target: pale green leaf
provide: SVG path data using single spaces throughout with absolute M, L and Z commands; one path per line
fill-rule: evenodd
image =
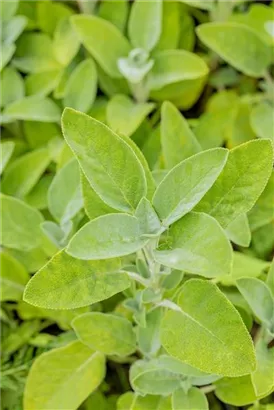
M 127 255 L 135 252 L 143 247 L 146 243 L 148 239 L 140 237 L 143 233 L 138 220 L 136 217 L 125 214 L 107 214 L 92 220 L 82 227 L 72 238 L 68 245 L 67 251 L 70 255 L 80 259 L 89 260 L 98 260 Z
M 263 191 L 272 172 L 273 152 L 272 146 L 270 141 L 266 139 L 262 140 L 254 140 L 241 145 L 231 150 L 229 154 L 227 162 L 223 170 L 212 187 L 206 194 L 198 205 L 195 210 L 208 213 L 219 221 L 220 224 L 225 228 L 241 214 L 247 212 L 252 208 Z
M 257 399 L 254 387 L 250 375 L 246 375 L 241 377 L 225 378 L 220 380 L 216 382 L 216 388 L 215 393 L 218 398 L 223 402 L 236 406 L 244 406 L 252 403 Z
M 2 26 L 2 40 L 4 44 L 9 46 L 9 45 L 13 44 L 22 33 L 25 28 L 27 24 L 27 20 L 25 16 L 23 16 L 17 15 L 9 20 L 9 21 L 3 23 Z
M 227 226 L 226 230 L 225 230 L 228 237 L 231 241 L 240 246 L 247 247 L 250 245 L 251 239 L 251 233 L 249 225 L 249 221 L 246 214 L 244 213 L 245 214 L 241 214 Z
M 151 204 L 146 198 L 142 198 L 136 210 L 135 215 L 135 216 L 139 221 L 141 232 L 144 234 L 159 234 L 161 230 L 161 223 L 156 213 Z
M 254 350 L 251 338 L 238 312 L 222 293 L 217 286 L 207 280 L 191 279 L 183 285 L 178 301 L 179 309 L 168 311 L 163 319 L 161 329 L 161 338 L 163 346 L 170 355 L 204 372 L 233 377 L 241 376 L 252 372 L 256 367 Z
M 15 0 L 11 1 L 1 0 L 0 4 L 1 12 L 1 18 L 3 21 L 7 21 L 11 19 L 15 14 L 18 8 L 19 0 Z
M 113 208 L 123 211 L 132 211 L 138 204 L 141 198 L 146 195 L 146 181 L 143 167 L 130 146 L 103 124 L 86 115 L 70 109 L 65 109 L 62 119 L 62 125 L 65 138 L 68 144 L 76 156 L 84 173 L 92 187 L 96 191 L 103 201 Z
M 268 138 L 274 141 L 274 107 L 269 104 L 265 102 L 262 102 L 254 106 L 250 114 L 250 122 L 253 129 L 257 136 L 261 138 Z
M 1 275 L 0 280 L 1 284 L 0 288 L 1 290 L 0 301 L 17 301 L 21 299 L 23 294 L 24 288 L 29 278 L 29 276 L 26 270 L 22 264 L 10 255 L 4 252 L 0 252 L 1 264 Z
M 135 392 L 137 392 L 143 395 L 145 394 L 160 395 L 166 396 L 170 394 L 180 387 L 181 380 L 180 375 L 169 370 L 164 367 L 156 359 L 151 361 L 138 360 L 131 366 L 130 371 L 130 381 L 131 385 Z
M 73 218 L 83 206 L 83 202 L 80 183 L 80 172 L 78 163 L 75 158 L 73 159 L 57 172 L 48 190 L 48 206 L 49 210 L 56 220 L 62 223 L 64 223 Z
M 2 189 L 3 193 L 21 198 L 27 195 L 34 187 L 50 163 L 50 159 L 48 149 L 42 147 L 41 149 L 30 152 L 22 156 L 17 159 L 9 166 L 4 175 L 2 183 Z
M 98 17 L 92 16 L 77 15 L 72 18 L 72 21 L 80 40 L 86 48 L 100 65 L 105 72 L 112 77 L 117 78 L 122 77 L 118 69 L 117 62 L 119 58 L 127 55 L 130 50 L 130 46 L 127 40 L 114 25 L 105 20 Z
M 5 217 L 2 221 L 1 238 L 1 244 L 7 247 L 25 251 L 27 251 L 39 246 L 42 241 L 42 233 L 40 229 L 40 223 L 43 222 L 43 218 L 40 212 L 18 199 L 5 195 L 1 195 L 1 206 L 2 212 Z
M 81 342 L 96 350 L 108 355 L 115 355 L 124 356 L 131 355 L 136 349 L 136 337 L 131 322 L 124 318 L 111 314 L 96 312 L 90 312 L 82 315 L 73 320 L 72 326 Z
M 156 106 L 152 103 L 135 103 L 128 97 L 124 95 L 115 95 L 109 102 L 107 106 L 107 121 L 109 126 L 114 132 L 128 136 L 131 136 Z
M 154 54 L 154 64 L 150 73 L 148 81 L 148 86 L 150 90 L 158 90 L 170 84 L 177 83 L 184 80 L 193 80 L 208 75 L 208 68 L 206 64 L 199 56 L 184 50 L 165 50 Z
M 23 98 L 25 93 L 25 89 L 24 82 L 22 76 L 18 73 L 16 69 L 11 66 L 8 66 L 2 71 L 1 76 L 1 108 L 15 101 Z
M 102 381 L 105 375 L 105 359 L 103 354 L 92 350 L 80 342 L 76 341 L 62 347 L 54 349 L 41 355 L 36 359 L 29 372 L 26 384 L 24 396 L 24 408 L 31 410 L 35 410 L 39 409 L 48 410 L 58 409 L 75 410 L 99 385 Z
M 131 9 L 128 26 L 128 32 L 131 43 L 135 48 L 141 48 L 145 50 L 150 51 L 154 48 L 158 41 L 160 37 L 162 28 L 162 0 L 158 0 L 149 2 L 145 2 L 141 0 L 136 0 L 133 4 Z
M 172 395 L 172 409 L 175 410 L 183 410 L 181 409 L 188 410 L 208 410 L 209 408 L 208 402 L 205 394 L 199 389 L 195 387 L 191 387 L 187 392 L 183 389 L 182 388 L 175 391 Z
M 60 69 L 61 65 L 57 62 L 53 54 L 52 42 L 50 37 L 48 35 L 41 33 L 32 33 L 24 33 L 17 42 L 17 46 L 15 55 L 13 59 L 13 65 L 21 71 L 25 73 L 36 73 L 40 72 L 53 70 Z
M 274 385 L 273 369 L 274 367 L 274 351 L 273 347 L 269 348 L 264 340 L 260 339 L 256 344 L 255 348 L 256 354 L 257 363 L 257 367 L 256 371 L 251 374 L 251 378 L 254 386 L 255 391 L 257 396 L 260 397 L 270 394 L 273 389 Z
M 136 394 L 135 394 L 132 401 L 131 400 L 131 407 L 127 408 L 123 407 L 119 408 L 119 410 L 156 410 L 154 409 L 161 410 L 172 410 L 170 397 L 164 398 L 166 397 L 151 395 L 147 395 L 143 396 Z M 130 402 L 128 401 L 127 401 L 128 405 Z
M 37 21 L 39 28 L 47 34 L 52 35 L 57 27 L 59 22 L 66 18 L 69 18 L 73 14 L 73 10 L 68 6 L 66 4 L 58 3 L 54 1 L 49 1 L 45 2 L 40 0 L 37 4 Z
M 127 20 L 129 9 L 129 2 L 126 0 L 117 0 L 119 1 L 114 0 L 110 1 L 106 0 L 105 1 L 101 1 L 99 5 L 98 16 L 103 19 L 108 21 L 114 25 L 122 32 L 124 32 L 126 27 Z
M 146 313 L 146 327 L 138 326 L 136 330 L 137 334 L 138 346 L 142 353 L 146 355 L 153 355 L 157 353 L 161 346 L 160 337 L 160 322 L 162 318 L 162 309 L 158 307 Z
M 38 96 L 30 96 L 16 101 L 10 104 L 5 108 L 4 113 L 6 115 L 13 120 L 27 120 L 32 121 L 55 122 L 59 122 L 60 120 L 61 113 L 60 109 L 56 103 L 49 98 L 45 98 Z
M 161 264 L 190 273 L 201 275 L 207 277 L 218 277 L 226 274 L 230 274 L 232 266 L 232 247 L 224 232 L 216 220 L 203 213 L 199 213 L 191 212 L 171 226 L 168 232 L 166 243 L 162 244 L 159 249 L 154 252 L 155 258 Z
M 169 102 L 164 102 L 162 106 L 161 115 L 161 141 L 166 168 L 172 168 L 183 160 L 201 151 L 200 145 L 188 125 L 186 120 L 176 108 L 174 105 Z
M 24 297 L 25 301 L 36 306 L 53 309 L 71 309 L 86 306 L 108 298 L 125 289 L 130 286 L 130 282 L 126 274 L 122 273 L 116 273 L 120 268 L 120 263 L 119 259 L 96 261 L 91 262 L 74 259 L 63 251 L 60 251 L 44 266 L 35 274 L 29 282 L 25 290 Z
M 64 99 L 63 104 L 65 107 L 69 107 L 73 108 L 82 112 L 87 112 L 91 107 L 95 99 L 97 91 L 97 75 L 95 63 L 91 58 L 83 60 L 74 70 L 68 80 L 65 87 L 64 94 Z
M 2 173 L 9 161 L 11 157 L 15 147 L 15 143 L 12 141 L 2 141 L 0 144 L 1 161 L 0 162 L 0 174 L 2 174 Z
M 62 18 L 58 23 L 53 36 L 53 43 L 52 45 L 53 49 L 53 53 L 57 61 L 64 66 L 68 65 L 78 52 L 80 46 L 80 42 L 74 31 L 71 20 L 68 18 Z
M 30 74 L 26 77 L 25 81 L 26 91 L 26 95 L 38 95 L 44 97 L 50 94 L 57 86 L 63 73 L 59 69 L 53 70 L 37 73 Z
M 239 23 L 227 22 L 214 22 L 200 25 L 196 30 L 199 39 L 231 65 L 245 74 L 254 77 L 259 77 L 263 75 L 265 70 L 271 61 L 271 49 L 251 28 Z
M 237 286 L 239 290 L 245 299 L 256 316 L 269 327 L 271 328 L 273 322 L 274 325 L 274 299 L 269 288 L 264 282 L 256 278 L 248 277 L 242 277 L 236 281 Z
M 159 185 L 153 197 L 153 205 L 160 218 L 162 219 L 164 225 L 168 226 L 192 210 L 195 206 L 212 186 L 224 167 L 227 159 L 228 153 L 227 149 L 218 148 L 199 153 L 183 161 L 174 167 L 164 178 Z

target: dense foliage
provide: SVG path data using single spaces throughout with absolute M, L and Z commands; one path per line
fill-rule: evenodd
M 1 141 L 1 208 L 2 212 L 1 253 L 1 299 L 2 361 L 1 380 L 2 410 L 233 410 L 241 407 L 251 410 L 273 410 L 274 372 L 274 265 L 272 261 L 274 246 L 274 185 L 273 162 L 274 112 L 273 52 L 274 40 L 274 7 L 267 2 L 233 1 L 102 0 L 98 1 L 2 1 Z

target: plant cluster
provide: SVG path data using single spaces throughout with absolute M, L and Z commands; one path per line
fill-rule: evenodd
M 240 1 L 97 0 L 89 1 L 2 1 L 1 129 L 1 204 L 2 218 L 1 241 L 1 313 L 2 339 L 1 380 L 2 410 L 219 410 L 224 409 L 273 410 L 274 372 L 274 262 L 274 183 L 273 160 L 274 116 L 273 50 L 274 42 L 274 4 Z

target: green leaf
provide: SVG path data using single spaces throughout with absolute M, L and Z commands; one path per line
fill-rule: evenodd
M 253 383 L 256 394 L 256 396 L 261 397 L 269 394 L 273 391 L 274 383 L 273 373 L 274 363 L 274 348 L 269 348 L 264 340 L 260 339 L 256 344 L 255 348 L 256 354 L 257 363 L 257 367 L 256 371 L 251 374 L 251 378 Z
M 138 347 L 145 356 L 153 355 L 157 353 L 161 346 L 160 337 L 160 322 L 162 318 L 162 309 L 158 307 L 146 313 L 146 327 L 138 326 L 136 330 L 137 333 Z
M 140 236 L 144 233 L 141 230 L 138 219 L 136 217 L 125 214 L 107 214 L 92 220 L 82 227 L 72 238 L 68 245 L 67 251 L 70 255 L 80 259 L 89 260 L 98 260 L 127 255 L 137 251 L 143 247 L 147 241 L 147 239 Z
M 172 409 L 175 410 L 183 410 L 181 409 L 188 410 L 198 409 L 201 410 L 208 410 L 209 408 L 206 396 L 200 389 L 195 387 L 191 387 L 187 392 L 183 389 L 182 388 L 175 391 L 172 395 Z
M 274 259 L 273 259 L 269 269 L 266 281 L 266 283 L 270 290 L 274 298 Z
M 104 202 L 102 200 L 99 196 L 90 185 L 88 181 L 83 172 L 81 172 L 81 180 L 82 192 L 84 204 L 85 211 L 87 215 L 91 220 L 103 215 L 118 212 L 113 208 L 110 207 Z
M 222 293 L 217 286 L 207 280 L 191 279 L 184 284 L 178 299 L 179 310 L 169 310 L 162 321 L 161 332 L 161 338 L 163 346 L 170 355 L 204 372 L 233 377 L 241 376 L 251 373 L 256 367 L 254 350 L 251 338 L 246 329 L 238 312 Z
M 3 107 L 11 103 L 24 97 L 25 89 L 24 82 L 22 76 L 18 73 L 16 69 L 11 66 L 7 66 L 2 72 L 1 75 L 1 85 L 2 85 L 0 102 Z
M 83 171 L 92 187 L 98 194 L 104 202 L 116 209 L 127 212 L 131 212 L 138 204 L 141 198 L 146 195 L 146 182 L 144 170 L 140 162 L 131 148 L 119 137 L 103 124 L 86 115 L 80 113 L 71 109 L 65 109 L 62 118 L 63 133 L 68 144 L 73 151 L 77 158 Z M 130 174 L 130 178 L 126 177 Z
M 146 198 L 142 198 L 136 210 L 135 215 L 135 216 L 139 221 L 141 232 L 144 234 L 158 234 L 162 231 L 161 223 L 156 213 L 151 204 Z
M 193 51 L 193 50 L 195 46 L 196 39 L 195 32 L 195 22 L 193 16 L 185 9 L 186 10 L 181 10 L 180 29 L 179 47 L 177 48 L 183 49 L 187 51 Z
M 0 166 L 0 174 L 2 174 L 2 173 L 9 161 L 11 157 L 15 147 L 15 143 L 12 141 L 2 141 L 0 144 L 1 159 Z
M 70 63 L 77 53 L 80 46 L 80 42 L 78 38 L 75 34 L 71 20 L 67 18 L 59 20 L 53 36 L 53 43 L 52 45 L 53 49 L 53 53 L 56 60 L 57 61 L 64 66 L 66 66 Z
M 222 402 L 237 406 L 244 406 L 252 403 L 257 399 L 253 384 L 250 375 L 246 375 L 241 377 L 225 378 L 215 382 L 216 386 L 215 394 Z
M 23 34 L 17 42 L 17 45 L 15 57 L 13 59 L 13 65 L 21 71 L 25 73 L 35 73 L 59 69 L 61 68 L 60 64 L 56 60 L 53 53 L 52 41 L 48 35 L 41 33 L 34 33 L 32 32 Z
M 1 10 L 1 18 L 3 21 L 7 21 L 11 19 L 15 14 L 18 8 L 19 0 L 10 1 L 8 2 L 5 0 L 1 0 L 0 4 Z
M 261 102 L 253 107 L 250 116 L 250 122 L 253 129 L 257 136 L 261 138 L 268 138 L 274 141 L 274 132 L 273 107 L 269 104 L 265 102 Z
M 52 71 L 47 71 L 40 73 L 34 73 L 27 76 L 25 81 L 26 91 L 26 95 L 37 95 L 43 97 L 48 95 L 56 88 L 59 83 L 62 73 L 62 71 L 58 70 L 50 70 Z
M 136 394 L 135 394 L 133 398 L 132 398 L 128 396 L 126 401 L 124 402 L 124 406 L 118 407 L 121 410 L 156 410 L 154 409 L 161 410 L 172 410 L 170 397 L 166 397 L 151 395 L 147 395 L 143 396 Z M 131 404 L 131 406 L 129 407 L 123 407 L 127 405 L 128 405 Z
M 248 277 L 237 279 L 236 283 L 239 290 L 245 299 L 256 316 L 270 328 L 273 322 L 274 326 L 273 314 L 274 310 L 274 299 L 272 295 L 270 290 L 264 282 L 256 278 Z
M 50 159 L 48 149 L 43 148 L 38 150 L 35 150 L 20 157 L 13 162 L 8 168 L 5 173 L 2 183 L 2 190 L 5 194 L 15 196 L 22 198 L 28 194 L 33 188 L 36 184 L 50 163 Z
M 195 155 L 183 161 L 173 168 L 160 183 L 153 197 L 153 205 L 160 218 L 162 219 L 164 225 L 168 226 L 192 210 L 195 206 L 212 186 L 224 167 L 227 159 L 228 153 L 227 149 L 215 148 Z
M 136 337 L 131 322 L 124 318 L 111 314 L 96 312 L 90 312 L 82 315 L 73 320 L 72 326 L 75 331 L 77 336 L 83 343 L 96 350 L 108 355 L 115 355 L 124 356 L 131 355 L 136 349 Z
M 154 54 L 154 64 L 148 78 L 148 86 L 150 90 L 158 90 L 170 84 L 177 83 L 184 80 L 193 80 L 208 75 L 208 68 L 204 61 L 199 56 L 184 50 L 165 50 Z
M 74 70 L 68 80 L 65 87 L 64 94 L 64 99 L 63 103 L 65 107 L 70 107 L 83 112 L 87 112 L 91 107 L 95 99 L 97 91 L 97 75 L 95 63 L 91 58 L 83 60 Z
M 17 301 L 21 299 L 23 294 L 24 288 L 29 279 L 29 275 L 23 265 L 9 254 L 1 251 L 0 255 L 1 261 L 1 275 L 0 279 L 1 285 L 1 290 L 0 301 Z
M 245 214 L 241 214 L 227 226 L 226 231 L 226 233 L 229 239 L 236 244 L 240 246 L 247 247 L 250 245 L 251 239 L 251 233 L 249 225 L 249 222 L 246 214 L 244 213 Z
M 271 174 L 272 170 L 273 152 L 271 142 L 266 139 L 263 140 L 254 140 L 241 145 L 231 150 L 229 154 L 227 162 L 223 170 L 212 187 L 203 198 L 195 210 L 207 213 L 217 219 L 224 229 L 241 214 L 247 212 L 252 208 L 263 191 Z
M 259 77 L 263 75 L 265 70 L 271 61 L 271 49 L 251 28 L 244 25 L 232 22 L 214 22 L 200 25 L 196 30 L 199 39 L 220 56 L 227 62 L 240 71 L 249 76 L 254 77 Z
M 129 10 L 129 4 L 127 0 L 111 1 L 106 0 L 101 2 L 100 2 L 99 6 L 98 15 L 101 18 L 108 21 L 114 25 L 122 32 L 124 32 L 126 27 L 128 14 Z
M 43 222 L 43 218 L 40 212 L 26 204 L 21 200 L 1 194 L 0 198 L 1 202 L 2 211 L 5 217 L 2 221 L 1 240 L 1 244 L 10 248 L 26 251 L 30 250 L 41 245 L 42 239 L 42 233 L 40 229 L 40 223 Z
M 205 214 L 200 213 L 191 212 L 170 227 L 166 243 L 160 246 L 160 250 L 154 251 L 155 259 L 161 264 L 190 273 L 201 275 L 207 277 L 218 277 L 226 274 L 230 274 L 232 266 L 232 247 L 224 232 L 216 220 Z
M 117 62 L 119 58 L 127 55 L 130 50 L 130 45 L 127 40 L 114 25 L 98 17 L 92 16 L 76 15 L 78 16 L 73 16 L 72 21 L 80 40 L 106 73 L 112 77 L 117 78 L 122 77 L 117 66 Z
M 32 305 L 44 308 L 57 309 L 72 309 L 89 305 L 108 298 L 122 291 L 130 286 L 130 282 L 126 273 L 116 273 L 120 268 L 120 259 L 87 262 L 75 259 L 70 256 L 63 250 L 54 255 L 52 259 L 35 274 L 29 282 L 25 290 L 24 296 L 24 300 Z
M 56 220 L 62 224 L 73 218 L 83 206 L 83 202 L 80 183 L 80 172 L 78 163 L 74 158 L 56 173 L 50 186 L 48 192 L 48 206 L 49 210 Z
M 162 27 L 161 34 L 159 40 L 156 45 L 155 50 L 175 49 L 177 48 L 180 34 L 180 7 L 178 2 L 167 2 L 163 1 L 162 6 L 163 10 L 162 11 Z
M 35 361 L 29 373 L 26 384 L 24 396 L 24 408 L 31 410 L 35 410 L 41 408 L 48 410 L 65 408 L 68 410 L 75 410 L 99 385 L 102 381 L 105 375 L 105 359 L 103 354 L 99 352 L 95 352 L 80 342 L 76 341 L 62 347 L 54 349 L 39 356 Z
M 5 356 L 7 357 L 19 350 L 24 345 L 29 343 L 32 337 L 38 333 L 42 325 L 36 320 L 33 321 L 30 321 L 23 323 L 12 331 L 7 338 L 6 337 L 1 346 Z
M 130 369 L 130 381 L 131 385 L 135 392 L 139 393 L 143 395 L 145 394 L 160 395 L 166 396 L 170 394 L 180 387 L 181 379 L 179 375 L 170 371 L 164 367 L 159 363 L 157 359 L 148 361 L 140 360 L 134 362 Z
M 9 45 L 13 44 L 22 33 L 25 28 L 27 24 L 27 20 L 25 16 L 23 16 L 17 15 L 9 20 L 9 21 L 3 23 L 2 28 L 2 40 L 5 45 Z
M 23 127 L 24 135 L 31 149 L 34 149 L 46 145 L 51 139 L 55 139 L 61 137 L 61 133 L 60 129 L 56 123 L 50 123 L 52 122 L 47 123 L 38 121 L 23 121 Z
M 30 96 L 14 102 L 10 104 L 5 108 L 4 113 L 6 115 L 13 120 L 27 120 L 32 121 L 55 122 L 59 122 L 60 120 L 61 113 L 60 109 L 57 104 L 48 98 L 44 98 L 39 96 Z
M 160 37 L 162 28 L 162 0 L 158 0 L 151 2 L 143 2 L 142 0 L 138 0 L 133 3 L 129 19 L 128 28 L 129 37 L 132 45 L 136 48 L 141 48 L 145 50 L 150 51 L 154 48 L 158 41 Z
M 195 136 L 190 129 L 185 119 L 172 103 L 168 102 L 164 102 L 161 111 L 161 141 L 166 168 L 172 168 L 183 160 L 201 151 L 201 148 Z
M 124 95 L 115 95 L 109 102 L 107 106 L 107 121 L 109 126 L 114 132 L 128 136 L 131 136 L 155 107 L 155 104 L 151 103 L 135 103 L 128 97 Z
M 57 27 L 59 22 L 66 18 L 68 18 L 73 14 L 73 10 L 65 4 L 57 3 L 53 1 L 49 1 L 45 2 L 41 1 L 43 2 L 38 2 L 37 7 L 37 21 L 39 28 L 47 34 L 52 35 Z

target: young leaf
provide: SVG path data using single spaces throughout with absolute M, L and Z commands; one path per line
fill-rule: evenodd
M 43 149 L 35 150 L 20 157 L 13 162 L 8 168 L 4 175 L 2 183 L 2 191 L 8 195 L 16 196 L 22 198 L 28 194 L 33 188 L 50 163 L 50 159 L 48 149 L 42 148 Z
M 141 230 L 138 219 L 136 217 L 125 214 L 107 214 L 92 220 L 82 227 L 73 237 L 69 243 L 67 250 L 68 254 L 76 258 L 87 260 L 95 260 L 106 259 L 119 256 L 123 256 L 135 252 L 143 247 L 148 240 L 140 236 L 144 233 Z
M 258 137 L 263 138 L 268 138 L 274 141 L 274 131 L 273 108 L 269 103 L 262 102 L 255 106 L 254 106 L 251 112 L 250 117 L 251 126 Z
M 0 301 L 17 301 L 21 299 L 26 283 L 28 282 L 29 276 L 26 270 L 22 264 L 6 252 L 1 251 L 0 255 L 1 261 L 1 275 L 0 280 L 1 286 L 1 290 Z
M 253 403 L 257 399 L 254 387 L 250 375 L 245 375 L 245 376 L 229 378 L 224 378 L 216 382 L 215 381 L 216 387 L 215 394 L 222 402 L 230 404 L 236 406 L 244 406 Z
M 227 149 L 215 148 L 195 155 L 183 161 L 174 167 L 166 176 L 159 185 L 153 197 L 153 205 L 164 225 L 168 226 L 192 210 L 195 206 L 212 186 L 224 167 L 227 159 L 228 153 Z
M 145 174 L 142 166 L 132 149 L 119 137 L 103 124 L 86 115 L 68 108 L 63 112 L 62 121 L 63 133 L 68 144 L 73 151 L 77 158 L 83 171 L 91 185 L 101 198 L 105 202 L 110 206 L 121 211 L 130 212 L 137 206 L 141 198 L 146 195 L 146 183 Z
M 217 286 L 208 281 L 196 279 L 191 279 L 184 284 L 178 299 L 179 311 L 169 310 L 164 317 L 161 328 L 161 338 L 163 346 L 169 354 L 180 360 L 205 372 L 220 375 L 235 377 L 248 374 L 255 370 L 256 365 L 255 360 L 255 355 L 252 340 L 246 329 L 238 312 L 222 293 Z
M 120 268 L 120 259 L 113 259 L 98 261 L 84 261 L 72 258 L 63 250 L 58 253 L 32 277 L 25 289 L 24 298 L 25 301 L 36 306 L 53 309 L 71 309 L 86 306 L 108 298 L 122 291 L 130 286 L 130 281 L 125 273 L 116 273 Z
M 251 239 L 251 233 L 247 216 L 244 212 L 244 214 L 240 214 L 237 218 L 228 225 L 225 231 L 229 239 L 236 244 L 240 246 L 247 247 L 250 245 Z
M 158 0 L 151 2 L 143 2 L 142 0 L 138 0 L 133 3 L 129 19 L 128 28 L 129 37 L 132 44 L 135 48 L 141 48 L 145 50 L 150 51 L 154 48 L 158 41 L 160 37 L 162 28 L 162 0 Z
M 274 319 L 273 315 L 274 311 L 274 299 L 269 289 L 265 283 L 257 278 L 245 277 L 246 278 L 241 278 L 236 281 L 237 286 L 239 290 L 248 303 L 250 307 L 256 316 L 263 322 L 269 326 L 274 325 Z
M 1 207 L 4 217 L 2 221 L 1 238 L 0 243 L 7 247 L 24 251 L 28 251 L 41 245 L 42 241 L 42 232 L 40 229 L 40 223 L 43 222 L 43 217 L 40 212 L 18 199 L 1 194 L 0 198 L 1 200 Z
M 164 102 L 161 111 L 161 141 L 166 168 L 172 168 L 185 159 L 201 151 L 201 148 L 195 136 L 190 129 L 185 119 L 172 103 L 168 102 Z
M 144 327 L 138 326 L 136 330 L 137 334 L 138 346 L 141 351 L 146 355 L 153 355 L 157 353 L 161 346 L 160 337 L 160 324 L 162 317 L 162 309 L 158 307 L 146 313 L 146 326 Z
M 115 78 L 122 77 L 118 69 L 117 62 L 120 57 L 127 56 L 130 50 L 130 45 L 127 40 L 114 25 L 98 17 L 92 16 L 77 15 L 72 17 L 72 22 L 81 42 L 108 75 Z
M 207 277 L 215 277 L 230 274 L 232 266 L 232 247 L 224 232 L 216 220 L 205 214 L 200 213 L 191 212 L 171 226 L 168 232 L 168 236 L 166 244 L 161 245 L 160 250 L 156 250 L 154 254 L 157 261 L 162 264 L 172 268 L 181 270 L 189 273 L 201 275 Z
M 65 87 L 64 94 L 64 99 L 63 103 L 65 107 L 70 107 L 83 112 L 87 112 L 91 107 L 95 99 L 97 91 L 97 75 L 95 63 L 91 58 L 83 60 L 74 70 L 68 80 Z
M 231 22 L 214 22 L 200 25 L 197 29 L 197 34 L 201 41 L 207 45 L 212 50 L 218 54 L 227 62 L 237 69 L 249 76 L 254 77 L 259 77 L 263 75 L 271 60 L 271 49 L 263 40 L 260 36 L 249 27 L 242 24 Z
M 4 141 L 0 143 L 0 151 L 1 155 L 0 168 L 0 176 L 8 163 L 11 157 L 15 147 L 15 143 L 12 141 Z
M 170 394 L 180 387 L 181 380 L 179 375 L 170 371 L 166 369 L 155 359 L 150 361 L 138 360 L 131 366 L 130 371 L 130 382 L 133 389 L 137 392 L 143 395 L 145 394 L 160 395 L 166 396 Z
M 115 355 L 124 356 L 131 355 L 136 349 L 136 337 L 131 323 L 127 319 L 111 314 L 96 312 L 91 312 L 79 316 L 73 320 L 72 326 L 81 342 L 94 349 L 108 355 Z
M 48 191 L 48 206 L 49 210 L 56 220 L 62 223 L 64 223 L 73 218 L 83 206 L 83 201 L 80 183 L 80 172 L 78 163 L 76 159 L 72 159 L 59 171 L 55 175 Z
M 271 141 L 264 139 L 260 140 L 254 140 L 241 145 L 231 150 L 229 154 L 227 162 L 223 170 L 212 187 L 206 194 L 198 205 L 195 210 L 207 213 L 217 219 L 224 229 L 241 214 L 249 211 L 253 206 L 263 191 L 272 172 L 273 152 Z
M 80 46 L 80 42 L 78 38 L 75 34 L 71 20 L 68 18 L 60 19 L 54 32 L 53 41 L 52 48 L 53 46 L 53 53 L 55 58 L 58 62 L 64 66 L 67 66 L 78 52 Z
M 46 410 L 66 408 L 68 410 L 74 410 L 99 386 L 105 375 L 105 359 L 103 354 L 92 350 L 80 342 L 76 341 L 62 347 L 54 349 L 39 356 L 35 361 L 29 373 L 26 384 L 24 396 L 24 408 L 31 410 L 35 410 L 39 408 Z
M 137 208 L 135 213 L 135 217 L 139 220 L 140 228 L 143 234 L 156 234 L 160 232 L 162 228 L 161 225 L 160 221 L 157 214 L 156 213 L 151 204 L 146 198 L 142 198 Z
M 207 399 L 205 394 L 199 389 L 195 387 L 191 387 L 187 392 L 183 389 L 182 388 L 175 391 L 172 395 L 172 409 L 175 410 L 192 410 L 196 409 L 203 410 L 208 410 L 209 408 Z
M 36 95 L 23 98 L 12 103 L 7 106 L 4 111 L 4 115 L 6 115 L 13 120 L 27 120 L 32 121 L 55 122 L 59 122 L 61 113 L 60 109 L 57 104 L 50 99 L 41 97 Z
M 107 120 L 108 124 L 113 131 L 119 134 L 130 136 L 134 133 L 144 120 L 151 112 L 155 106 L 153 103 L 135 103 L 128 97 L 124 95 L 115 95 L 109 102 L 107 106 Z

